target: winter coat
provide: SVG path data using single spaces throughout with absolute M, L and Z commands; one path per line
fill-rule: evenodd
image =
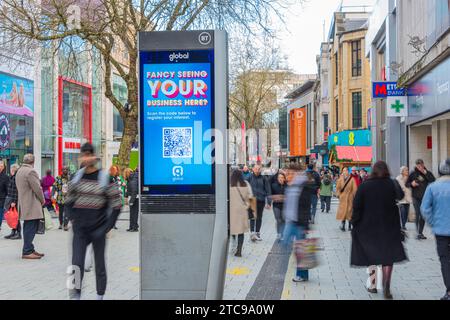
M 45 202 L 43 191 L 42 191 L 38 174 L 31 165 L 25 164 L 16 172 L 16 184 L 18 192 L 18 209 L 21 220 L 25 221 L 43 219 L 43 212 L 42 208 Z
M 275 196 L 273 195 L 280 196 L 284 196 L 285 192 L 286 185 L 281 185 L 277 180 L 273 180 L 273 181 L 270 188 L 271 190 L 271 196 Z M 281 210 L 283 209 L 283 205 L 284 201 L 273 201 L 271 197 L 270 198 L 269 204 L 273 205 L 275 207 L 280 209 Z
M 345 220 L 350 221 L 352 217 L 353 205 L 353 201 L 358 188 L 357 187 L 356 183 L 351 175 L 349 175 L 346 180 L 343 175 L 337 180 L 336 191 L 337 195 L 339 199 L 339 205 L 337 213 L 336 219 L 340 221 L 344 221 Z M 352 180 L 346 186 L 344 191 L 342 193 L 342 190 L 346 184 L 348 178 Z
M 402 176 L 404 175 L 400 175 L 395 179 L 397 180 L 405 195 L 405 197 L 398 203 L 403 204 L 411 204 L 412 202 L 412 193 L 411 189 L 406 187 L 406 183 L 408 179 L 409 178 Z
M 242 187 L 230 187 L 230 235 L 236 235 L 243 234 L 249 231 L 249 226 L 248 209 L 250 206 L 250 200 L 253 196 L 252 189 L 247 181 L 245 181 L 246 186 Z
M 412 189 L 412 196 L 414 199 L 421 200 L 423 199 L 425 192 L 429 184 L 433 183 L 436 180 L 433 174 L 429 171 L 428 170 L 426 175 L 425 175 L 416 168 L 413 171 L 410 175 L 405 185 L 407 187 Z M 419 185 L 419 186 L 414 188 L 412 185 L 412 181 L 416 181 Z
M 5 200 L 8 194 L 8 189 L 9 183 L 10 181 L 8 176 L 6 175 L 5 170 L 1 173 L 0 174 L 0 204 L 1 208 L 4 206 Z
M 15 173 L 14 175 L 10 177 L 9 181 L 8 190 L 8 195 L 6 199 L 5 198 L 4 209 L 5 211 L 10 209 L 11 204 L 14 203 L 17 205 L 18 201 L 18 193 L 16 185 L 16 178 Z
M 404 194 L 395 182 L 389 178 L 382 178 L 378 179 L 369 179 L 361 185 L 356 194 L 353 203 L 353 215 L 352 220 L 353 226 L 352 235 L 351 258 L 351 265 L 356 266 L 389 265 L 407 260 L 407 257 L 402 243 L 401 224 L 400 226 L 399 212 L 396 202 L 404 197 Z
M 45 201 L 45 205 L 51 205 L 51 188 L 53 185 L 55 181 L 55 179 L 50 175 L 48 175 L 43 178 L 42 177 L 41 185 L 42 189 L 43 189 Z
M 330 175 L 325 175 L 322 180 L 320 190 L 320 196 L 332 196 L 333 186 L 333 181 Z M 328 178 L 330 182 L 329 186 L 324 184 L 324 179 L 327 178 Z
M 309 180 L 304 184 L 298 205 L 298 216 L 297 225 L 301 226 L 307 230 L 309 230 L 309 223 L 311 216 L 311 208 L 312 196 L 317 194 L 317 186 L 316 182 L 313 177 L 313 180 Z
M 129 205 L 132 206 L 133 206 L 136 201 L 138 201 L 139 187 L 139 183 L 138 176 L 140 176 L 136 173 L 134 173 L 129 177 L 127 187 L 127 196 L 130 197 Z
M 434 234 L 440 236 L 450 236 L 450 176 L 445 176 L 429 186 L 426 191 L 422 202 L 421 213 L 424 218 L 432 228 Z
M 271 194 L 270 189 L 269 182 L 268 184 L 267 178 L 260 174 L 259 176 L 252 174 L 248 181 L 250 183 L 252 190 L 253 195 L 255 196 L 258 201 L 265 201 L 267 197 Z

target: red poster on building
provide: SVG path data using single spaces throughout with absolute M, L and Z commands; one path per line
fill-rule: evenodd
M 307 150 L 306 146 L 307 134 L 307 112 L 306 108 L 301 108 L 299 109 L 295 109 L 290 112 L 290 156 L 295 157 L 306 156 Z

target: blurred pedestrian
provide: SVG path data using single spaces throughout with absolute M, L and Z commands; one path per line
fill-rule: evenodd
M 432 228 L 433 232 L 435 235 L 437 246 L 437 250 L 440 260 L 442 274 L 446 288 L 446 292 L 441 300 L 450 300 L 450 210 L 450 158 L 441 163 L 439 167 L 440 179 L 428 187 L 425 193 L 421 207 L 421 211 L 424 218 Z
M 56 177 L 53 185 L 52 192 L 52 198 L 55 199 L 57 206 L 58 204 L 59 211 L 58 215 L 59 219 L 59 229 L 64 229 L 64 231 L 68 231 L 68 223 L 70 219 L 65 212 L 65 199 L 67 195 L 68 191 L 68 184 L 70 179 L 69 174 L 69 167 L 63 167 L 62 174 Z
M 276 179 L 273 179 L 271 185 L 271 195 L 269 201 L 272 206 L 276 223 L 277 240 L 282 240 L 282 235 L 284 228 L 285 222 L 283 216 L 283 210 L 284 196 L 286 185 L 286 177 L 283 173 L 279 173 L 276 175 Z
M 252 174 L 247 165 L 244 165 L 243 170 L 242 169 L 244 179 L 248 181 L 250 177 Z
M 365 182 L 369 177 L 368 173 L 365 169 L 361 169 L 359 172 L 360 178 L 361 178 L 361 182 Z
M 311 194 L 311 201 L 310 220 L 313 225 L 315 223 L 315 219 L 319 197 L 320 188 L 321 184 L 321 179 L 319 174 L 316 170 L 314 165 L 310 164 L 309 166 L 308 164 L 307 174 L 308 172 L 311 176 L 314 182 L 315 188 L 315 193 Z
M 22 259 L 40 259 L 45 255 L 36 251 L 33 244 L 33 241 L 38 230 L 40 220 L 44 218 L 43 211 L 45 200 L 38 174 L 34 169 L 35 157 L 31 154 L 26 154 L 23 160 L 23 164 L 16 174 L 16 183 L 18 194 L 18 207 L 20 219 L 24 221 L 23 228 L 23 237 L 24 243 L 22 253 Z
M 321 180 L 320 193 L 321 207 L 321 211 L 322 213 L 326 211 L 327 215 L 330 212 L 331 208 L 331 201 L 333 189 L 333 183 L 332 178 L 326 170 Z
M 384 297 L 387 299 L 393 299 L 390 289 L 391 285 L 391 278 L 394 264 L 407 260 L 407 257 L 402 242 L 404 241 L 401 230 L 400 221 L 398 215 L 397 201 L 403 198 L 404 194 L 400 187 L 390 177 L 390 173 L 387 165 L 384 161 L 379 161 L 373 166 L 373 170 L 370 177 L 358 190 L 354 199 L 352 221 L 354 228 L 352 232 L 351 265 L 356 267 L 382 265 L 383 275 L 383 285 Z
M 130 215 L 130 223 L 129 227 L 128 232 L 138 232 L 139 230 L 138 217 L 139 219 L 139 200 L 138 196 L 139 192 L 139 176 L 137 172 L 133 173 L 131 169 L 125 169 L 124 175 L 127 180 L 127 196 L 129 197 Z
M 270 187 L 268 182 L 265 177 L 261 175 L 261 165 L 258 164 L 253 167 L 253 173 L 248 180 L 251 186 L 253 195 L 257 198 L 257 206 L 256 219 L 250 220 L 251 233 L 252 231 L 251 240 L 254 241 L 262 241 L 260 234 L 262 224 L 263 212 L 265 208 L 266 204 L 266 200 L 269 195 L 270 197 Z
M 8 188 L 8 194 L 5 200 L 4 207 L 5 212 L 15 207 L 17 211 L 18 197 L 18 193 L 16 183 L 16 174 L 20 166 L 17 164 L 13 164 L 10 169 L 10 176 Z M 21 232 L 21 224 L 19 219 L 16 229 L 12 229 L 11 234 L 5 237 L 5 239 L 18 240 L 22 239 Z
M 285 193 L 285 201 L 283 213 L 286 223 L 283 237 L 286 245 L 290 244 L 294 241 L 304 240 L 309 229 L 312 196 L 315 192 L 315 183 L 314 178 L 310 175 L 302 174 L 302 169 L 300 165 L 296 164 L 291 164 L 287 171 L 287 180 L 288 186 Z M 304 282 L 309 281 L 309 274 L 308 270 L 297 268 L 295 276 L 293 279 L 294 282 Z M 297 261 L 298 266 L 300 261 Z
M 412 202 L 412 194 L 411 189 L 406 187 L 406 183 L 408 179 L 409 175 L 409 171 L 408 167 L 404 166 L 400 168 L 400 175 L 395 179 L 397 180 L 405 195 L 404 198 L 399 201 L 399 205 L 400 215 L 402 230 L 406 231 L 406 224 L 408 220 L 409 210 L 410 212 L 410 206 Z
M 124 203 L 124 196 L 122 192 L 122 185 L 119 175 L 120 177 L 120 170 L 118 166 L 116 165 L 112 165 L 109 170 L 110 178 L 110 182 L 115 185 L 118 190 L 119 190 L 121 197 L 122 207 Z M 117 230 L 118 229 L 116 225 L 117 224 L 114 224 L 113 229 Z
M 424 240 L 428 239 L 423 235 L 424 225 L 425 227 L 425 221 L 421 213 L 421 206 L 424 195 L 428 185 L 432 183 L 436 180 L 433 174 L 426 168 L 423 160 L 419 158 L 416 162 L 416 166 L 413 172 L 409 176 L 405 186 L 412 189 L 413 204 L 416 214 L 416 218 L 417 240 Z
M 248 210 L 251 205 L 250 200 L 253 196 L 252 189 L 249 183 L 245 180 L 241 171 L 237 170 L 233 170 L 231 174 L 230 183 L 230 233 L 233 237 L 237 236 L 238 240 L 237 248 L 235 254 L 236 257 L 242 257 L 242 251 L 244 240 L 244 234 L 249 232 L 249 223 Z
M 80 272 L 79 277 L 78 286 L 74 289 L 69 289 L 69 295 L 71 299 L 79 300 L 81 297 L 81 290 L 85 267 L 86 252 L 88 245 L 92 243 L 94 254 L 96 279 L 97 299 L 102 300 L 105 293 L 107 281 L 105 258 L 106 235 L 114 225 L 120 212 L 122 205 L 120 194 L 116 184 L 112 182 L 108 173 L 98 168 L 98 159 L 95 154 L 94 148 L 90 143 L 86 143 L 81 147 L 80 154 L 80 160 L 82 164 L 82 168 L 77 172 L 69 183 L 68 193 L 65 202 L 65 210 L 69 210 L 72 221 L 73 236 L 72 249 L 72 264 Z
M 52 172 L 50 169 L 46 171 L 46 176 L 42 178 L 41 182 L 41 186 L 44 194 L 45 202 L 44 207 L 49 211 L 54 211 L 54 210 L 52 202 L 52 198 L 51 193 L 52 195 L 52 191 L 51 189 L 55 181 L 54 177 L 52 176 Z
M 340 228 L 344 233 L 346 230 L 346 221 L 348 221 L 348 227 L 350 232 L 352 228 L 351 220 L 352 218 L 353 204 L 353 200 L 358 189 L 357 184 L 353 178 L 348 172 L 348 168 L 344 168 L 340 177 L 337 181 L 336 188 L 337 197 L 339 198 L 339 205 L 337 213 L 337 220 L 343 222 Z
M 10 180 L 6 173 L 6 169 L 4 161 L 0 160 L 0 231 L 1 229 L 2 223 L 4 216 L 4 212 L 5 212 L 4 208 L 5 200 L 7 196 L 8 192 L 8 188 Z

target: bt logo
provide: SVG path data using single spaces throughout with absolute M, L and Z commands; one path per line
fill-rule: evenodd
M 180 53 L 173 53 L 169 55 L 169 59 L 171 62 L 181 60 L 179 59 L 183 59 L 185 60 L 189 59 L 189 52 L 183 53 L 185 54 L 178 52 Z
M 179 166 L 174 166 L 172 170 L 173 176 L 176 177 L 181 177 L 185 174 L 184 173 L 183 167 Z

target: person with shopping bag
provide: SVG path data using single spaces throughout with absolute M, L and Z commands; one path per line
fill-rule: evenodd
M 6 169 L 4 161 L 0 161 L 0 231 L 1 229 L 4 213 L 4 205 L 8 192 L 9 179 L 6 173 Z
M 311 203 L 312 196 L 316 191 L 316 185 L 312 175 L 307 175 L 303 173 L 304 169 L 299 164 L 292 164 L 288 167 L 287 174 L 287 178 L 288 186 L 285 193 L 285 201 L 283 213 L 286 223 L 283 237 L 285 246 L 289 247 L 294 242 L 294 249 L 297 242 L 306 239 L 306 234 L 309 230 Z M 308 269 L 304 269 L 300 267 L 302 263 L 301 261 L 297 260 L 297 267 L 295 276 L 293 279 L 294 282 L 304 282 L 309 281 L 309 274 Z M 301 255 L 296 255 L 298 259 Z
M 10 169 L 10 174 L 11 174 L 8 187 L 8 194 L 5 200 L 4 206 L 4 210 L 8 213 L 8 211 L 15 211 L 17 214 L 18 194 L 16 183 L 16 174 L 20 166 L 17 164 L 13 164 Z M 10 235 L 4 237 L 5 239 L 14 240 L 18 240 L 22 239 L 21 232 L 21 225 L 17 215 L 17 221 L 15 221 L 15 227 L 11 231 Z

